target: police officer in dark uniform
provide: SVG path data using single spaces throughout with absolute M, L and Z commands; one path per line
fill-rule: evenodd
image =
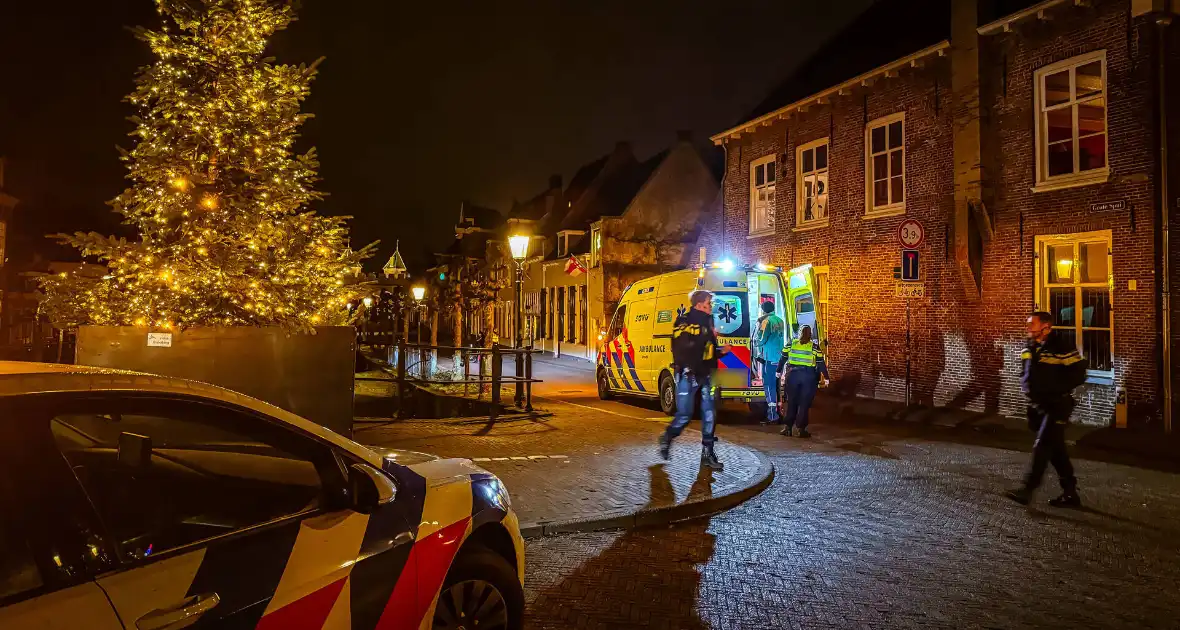
M 723 465 L 714 453 L 715 433 L 715 393 L 711 378 L 717 367 L 719 357 L 729 351 L 729 346 L 719 347 L 713 327 L 713 295 L 709 291 L 698 289 L 689 294 L 691 308 L 675 320 L 673 327 L 672 348 L 676 386 L 676 414 L 659 439 L 659 453 L 663 459 L 669 460 L 671 441 L 680 434 L 691 419 L 698 395 L 701 401 L 702 446 L 701 465 L 716 470 L 723 470 Z
M 1086 363 L 1078 352 L 1074 343 L 1052 330 L 1053 316 L 1046 312 L 1035 312 L 1027 319 L 1028 344 L 1021 356 L 1023 365 L 1022 388 L 1027 398 L 1027 413 L 1030 429 L 1037 432 L 1032 461 L 1023 486 L 1008 493 L 1008 497 L 1019 503 L 1027 505 L 1041 482 L 1047 466 L 1050 462 L 1057 472 L 1063 493 L 1048 504 L 1058 507 L 1081 507 L 1073 468 L 1067 452 L 1064 433 L 1075 404 L 1071 392 L 1085 381 Z

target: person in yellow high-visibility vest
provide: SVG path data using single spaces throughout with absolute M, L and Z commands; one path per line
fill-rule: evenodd
M 817 391 L 820 375 L 827 379 L 827 372 L 822 353 L 813 342 L 811 328 L 803 325 L 798 339 L 794 340 L 787 349 L 786 364 L 788 370 L 786 388 L 786 412 L 783 418 L 784 427 L 780 433 L 786 436 L 791 436 L 796 425 L 799 429 L 799 436 L 805 438 L 810 437 L 807 427 L 809 420 L 809 410 Z

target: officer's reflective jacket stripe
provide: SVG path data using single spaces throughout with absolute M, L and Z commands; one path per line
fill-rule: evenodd
M 1049 365 L 1061 365 L 1070 366 L 1083 361 L 1081 355 L 1075 350 L 1064 353 L 1054 353 L 1043 351 L 1038 355 L 1038 362 Z M 1030 360 L 1034 357 L 1030 350 L 1026 349 L 1021 352 L 1021 360 Z
M 1082 384 L 1086 377 L 1087 363 L 1077 350 L 1075 343 L 1053 330 L 1042 344 L 1032 343 L 1021 352 L 1023 366 L 1022 389 L 1031 402 L 1038 404 L 1052 401 L 1070 395 L 1074 388 Z
M 698 374 L 708 374 L 717 367 L 716 339 L 712 327 L 712 315 L 692 308 L 686 313 L 678 317 L 674 323 L 671 344 L 674 364 L 680 369 L 688 369 Z
M 796 341 L 791 344 L 788 354 L 788 363 L 792 366 L 800 366 L 815 367 L 817 358 L 817 351 L 812 344 L 806 344 Z

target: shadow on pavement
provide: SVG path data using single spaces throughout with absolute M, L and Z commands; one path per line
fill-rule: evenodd
M 701 568 L 711 560 L 715 550 L 715 536 L 708 531 L 711 519 L 707 517 L 679 525 L 673 529 L 638 529 L 622 532 L 609 547 L 539 594 L 526 617 L 526 628 L 557 628 L 636 627 L 692 630 L 708 628 L 695 612 L 701 581 Z M 663 464 L 650 466 L 650 499 L 646 509 L 675 502 L 675 491 Z M 710 498 L 712 494 L 713 471 L 702 467 L 688 494 L 692 498 Z
M 879 448 L 887 442 L 896 441 L 929 441 L 1030 452 L 1034 439 L 1033 433 L 1022 428 L 1007 428 L 992 426 L 955 425 L 951 426 L 863 415 L 848 416 L 834 413 L 832 408 L 812 408 L 810 431 L 820 440 L 828 438 L 843 438 L 851 441 L 844 444 L 832 444 L 839 448 L 863 454 L 891 458 L 896 457 Z M 1099 438 L 1093 436 L 1097 431 L 1070 446 L 1070 454 L 1073 459 L 1094 461 L 1172 473 L 1180 473 L 1180 458 L 1170 455 L 1102 447 Z M 745 408 L 727 404 L 719 411 L 718 420 L 723 440 L 725 429 L 764 434 L 777 431 L 778 426 L 761 426 L 745 412 Z

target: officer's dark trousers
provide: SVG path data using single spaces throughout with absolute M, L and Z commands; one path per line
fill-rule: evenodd
M 809 422 L 809 410 L 818 388 L 817 376 L 815 368 L 811 367 L 791 366 L 788 373 L 786 390 L 787 408 L 783 423 L 788 427 L 796 426 L 800 429 L 806 429 Z
M 1064 435 L 1069 413 L 1064 409 L 1046 411 L 1028 406 L 1027 412 L 1030 427 L 1037 427 L 1037 437 L 1034 444 L 1032 462 L 1024 484 L 1028 490 L 1035 490 L 1041 483 L 1048 464 L 1052 464 L 1057 473 L 1061 487 L 1067 493 L 1076 492 L 1076 480 L 1073 467 L 1068 455 Z

